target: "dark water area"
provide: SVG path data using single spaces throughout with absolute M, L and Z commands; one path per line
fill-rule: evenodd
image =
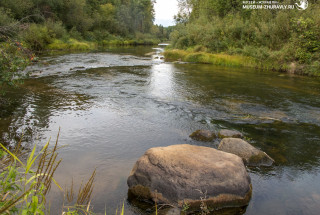
M 145 214 L 143 210 L 127 202 L 127 178 L 136 160 L 149 148 L 177 144 L 190 144 L 217 147 L 218 142 L 204 143 L 193 141 L 188 136 L 197 129 L 217 130 L 224 128 L 240 130 L 252 145 L 264 151 L 275 159 L 275 165 L 268 168 L 248 168 L 253 187 L 253 195 L 249 205 L 245 210 L 245 214 L 320 214 L 320 79 L 316 78 L 294 76 L 245 68 L 226 68 L 209 65 L 170 63 L 165 62 L 158 57 L 159 48 L 143 47 L 109 49 L 104 52 L 63 54 L 43 57 L 39 63 L 28 68 L 32 75 L 21 88 L 8 93 L 11 103 L 6 110 L 1 110 L 0 135 L 0 142 L 13 146 L 24 132 L 24 146 L 32 146 L 35 142 L 42 147 L 51 136 L 53 143 L 60 127 L 61 131 L 59 141 L 59 145 L 66 145 L 58 155 L 64 160 L 55 174 L 55 179 L 64 187 L 70 185 L 72 180 L 76 188 L 91 175 L 92 171 L 97 167 L 97 174 L 92 204 L 96 213 L 104 214 L 105 208 L 108 214 L 114 214 L 116 209 L 124 202 L 126 214 Z M 51 214 L 58 214 L 62 207 L 63 195 L 54 185 L 48 198 L 51 205 Z

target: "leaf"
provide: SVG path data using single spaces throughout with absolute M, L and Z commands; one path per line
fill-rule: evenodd
M 33 159 L 33 158 L 36 148 L 36 144 L 35 144 L 31 153 L 28 158 L 27 163 L 26 170 L 26 174 L 27 174 L 32 165 L 33 161 L 32 163 Z
M 124 203 L 123 201 L 122 212 L 121 210 L 121 215 L 124 215 Z
M 24 167 L 26 166 L 12 153 L 5 147 L 0 143 L 0 146 L 7 152 L 16 160 Z
M 38 205 L 38 197 L 37 196 L 33 196 L 32 199 L 32 211 L 35 212 L 36 212 Z
M 32 181 L 33 180 L 41 176 L 46 175 L 43 173 L 35 175 L 31 177 L 30 177 L 26 183 L 26 185 Z
M 32 152 L 29 157 L 28 160 L 26 169 L 26 173 L 28 173 L 31 167 L 39 155 L 48 147 L 49 143 L 49 140 L 44 147 L 42 149 L 38 155 L 37 153 L 37 156 L 32 160 L 29 158 L 33 157 L 35 151 L 36 145 L 35 143 L 35 145 Z M 29 159 L 31 160 L 29 164 Z
M 61 191 L 63 191 L 63 190 L 59 184 L 58 184 L 54 178 L 51 178 L 52 180 Z

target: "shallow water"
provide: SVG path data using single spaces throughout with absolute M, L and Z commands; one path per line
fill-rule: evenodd
M 43 146 L 50 136 L 54 140 L 61 126 L 59 144 L 68 146 L 61 149 L 59 155 L 64 160 L 55 174 L 56 180 L 64 187 L 71 184 L 72 177 L 76 188 L 80 186 L 82 180 L 87 180 L 96 167 L 97 173 L 92 203 L 95 212 L 104 214 L 106 206 L 108 214 L 114 214 L 116 207 L 125 202 L 126 214 L 140 214 L 144 211 L 127 202 L 127 189 L 126 180 L 136 160 L 148 149 L 152 147 L 184 143 L 216 147 L 218 143 L 201 143 L 191 140 L 188 136 L 196 129 L 209 129 L 218 130 L 222 128 L 235 129 L 243 132 L 251 144 L 263 150 L 276 160 L 276 164 L 270 168 L 248 168 L 253 183 L 253 196 L 244 214 L 319 214 L 320 207 L 320 80 L 316 78 L 299 77 L 244 68 L 240 69 L 219 67 L 210 65 L 167 63 L 156 57 L 161 49 L 146 47 L 133 47 L 131 48 L 116 48 L 103 52 L 54 55 L 42 57 L 41 62 L 28 68 L 32 73 L 32 77 L 25 82 L 21 89 L 9 93 L 12 103 L 6 110 L 2 110 L 0 126 L 1 142 L 14 145 L 21 133 L 25 134 L 24 143 L 27 147 L 35 142 Z M 57 188 L 53 187 L 49 197 L 51 205 L 51 214 L 58 214 L 62 204 L 62 195 Z

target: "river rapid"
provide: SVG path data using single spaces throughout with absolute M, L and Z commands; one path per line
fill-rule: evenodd
M 253 188 L 253 194 L 250 203 L 243 213 L 249 215 L 285 214 L 314 215 L 319 214 L 320 206 L 320 79 L 304 77 L 245 68 L 230 68 L 207 65 L 178 63 L 169 63 L 160 58 L 161 47 L 125 47 L 108 49 L 103 52 L 61 54 L 42 56 L 40 62 L 27 68 L 31 75 L 20 89 L 13 90 L 7 95 L 12 102 L 1 114 L 0 131 L 0 142 L 13 146 L 24 132 L 23 145 L 31 147 L 35 142 L 42 147 L 51 136 L 53 145 L 60 126 L 59 146 L 65 145 L 59 152 L 62 163 L 55 174 L 55 178 L 63 187 L 70 186 L 72 179 L 76 189 L 84 181 L 88 180 L 95 167 L 97 171 L 92 202 L 94 212 L 104 214 L 106 208 L 107 214 L 115 214 L 115 210 L 124 202 L 126 214 L 146 214 L 145 210 L 127 201 L 127 178 L 136 160 L 149 148 L 177 144 L 192 144 L 217 148 L 218 142 L 202 143 L 190 139 L 189 134 L 198 129 L 218 130 L 224 128 L 241 131 L 249 142 L 274 158 L 276 164 L 268 168 L 248 168 Z M 63 194 L 53 185 L 48 197 L 51 207 L 51 214 L 60 214 L 63 202 Z

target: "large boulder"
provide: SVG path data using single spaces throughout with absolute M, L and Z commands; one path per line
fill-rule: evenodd
M 211 131 L 207 130 L 198 130 L 194 132 L 189 136 L 189 137 L 195 140 L 200 141 L 209 142 L 215 139 L 216 137 L 215 133 Z
M 243 138 L 243 134 L 242 133 L 238 131 L 225 129 L 221 129 L 218 134 L 219 138 L 226 138 L 230 137 L 235 138 Z
M 127 181 L 129 188 L 129 198 L 136 197 L 143 200 L 151 200 L 180 207 L 187 203 L 190 207 L 190 211 L 199 209 L 201 202 L 201 198 L 207 197 L 204 201 L 209 208 L 239 207 L 247 205 L 251 197 L 252 192 L 251 181 L 241 158 L 233 154 L 227 153 L 212 148 L 183 144 L 185 145 L 174 145 L 166 147 L 151 148 L 137 161 Z
M 221 141 L 218 148 L 219 150 L 237 155 L 241 157 L 246 165 L 251 166 L 271 166 L 274 162 L 274 160 L 268 155 L 264 152 L 254 147 L 247 142 L 241 139 L 237 138 L 225 138 L 221 140 Z

